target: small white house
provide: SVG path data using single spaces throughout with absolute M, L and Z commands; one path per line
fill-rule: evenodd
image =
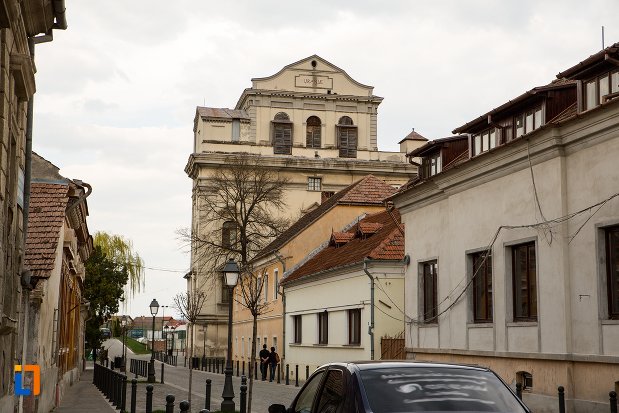
M 333 232 L 327 246 L 291 270 L 281 282 L 286 299 L 286 326 L 285 339 L 287 362 L 291 367 L 299 365 L 302 372 L 309 365 L 311 371 L 322 364 L 330 362 L 381 358 L 381 338 L 385 336 L 393 337 L 403 332 L 404 324 L 402 311 L 404 300 L 404 274 L 405 270 L 403 229 L 397 211 L 385 211 L 366 216 L 345 232 Z

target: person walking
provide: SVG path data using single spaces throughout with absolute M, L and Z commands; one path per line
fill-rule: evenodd
M 267 368 L 268 370 L 270 352 L 267 349 L 267 345 L 263 343 L 263 349 L 259 352 L 260 362 L 260 368 L 262 381 L 265 381 L 267 376 Z
M 280 361 L 280 359 L 279 355 L 275 352 L 275 348 L 271 347 L 270 349 L 271 351 L 269 355 L 269 368 L 270 376 L 269 381 L 271 382 L 274 380 L 275 376 L 275 372 L 276 368 Z

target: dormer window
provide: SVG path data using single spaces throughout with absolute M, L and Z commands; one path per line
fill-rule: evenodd
M 497 146 L 497 129 L 493 128 L 472 136 L 472 155 L 475 156 L 494 148 Z
M 427 156 L 422 159 L 422 177 L 425 178 L 438 174 L 442 171 L 442 165 L 441 156 L 440 152 L 435 153 L 435 154 Z
M 516 138 L 533 131 L 539 128 L 544 124 L 542 114 L 542 110 L 541 106 L 536 108 L 525 112 L 515 117 L 515 125 L 514 125 L 516 133 L 515 134 Z
M 606 73 L 584 82 L 584 110 L 589 110 L 605 102 L 609 95 L 619 93 L 619 70 L 614 70 L 616 71 Z

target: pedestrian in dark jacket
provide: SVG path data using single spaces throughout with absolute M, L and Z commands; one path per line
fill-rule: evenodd
M 269 381 L 271 382 L 274 380 L 275 376 L 275 371 L 280 360 L 279 355 L 275 352 L 275 348 L 271 346 L 271 351 L 269 355 L 269 363 L 270 377 Z
M 267 351 L 267 346 L 268 345 L 264 344 L 262 349 L 259 354 L 260 359 L 260 363 L 261 377 L 264 382 L 266 380 L 268 365 L 269 367 L 269 358 L 270 354 L 268 350 Z

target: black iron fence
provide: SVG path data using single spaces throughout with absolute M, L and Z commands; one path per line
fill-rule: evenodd
M 179 356 L 166 354 L 165 352 L 155 352 L 154 355 L 155 359 L 163 363 L 168 364 L 173 366 L 177 366 L 177 362 Z
M 130 372 L 136 375 L 136 377 L 138 376 L 147 377 L 148 375 L 148 365 L 149 361 L 145 360 L 135 359 L 130 359 Z

